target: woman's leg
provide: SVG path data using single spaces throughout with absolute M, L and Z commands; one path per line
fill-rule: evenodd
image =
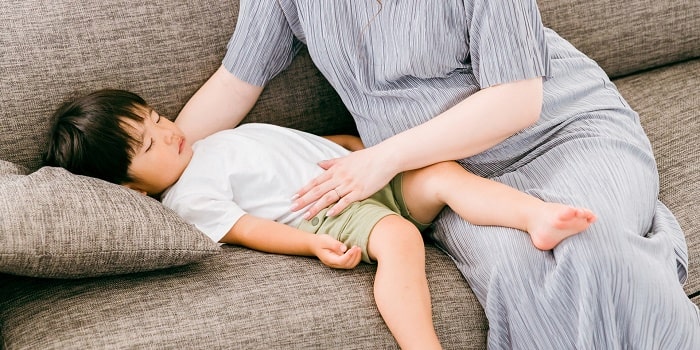
M 534 244 L 538 249 L 545 250 L 551 249 L 564 239 L 586 229 L 595 219 L 595 214 L 588 210 L 558 203 L 549 203 L 504 184 L 477 176 L 465 170 L 457 162 L 443 162 L 420 169 L 404 173 L 402 179 L 402 190 L 405 203 L 412 216 L 420 222 L 432 222 L 446 204 L 466 221 L 476 225 L 503 226 L 518 229 L 529 233 Z
M 389 215 L 380 220 L 373 229 L 369 238 L 368 253 L 371 259 L 377 262 L 377 269 L 374 286 L 375 299 L 379 310 L 388 327 L 402 349 L 441 349 L 440 344 L 433 326 L 431 302 L 425 271 L 425 255 L 422 237 L 417 229 L 412 223 L 397 215 Z
M 683 293 L 677 271 L 681 259 L 677 242 L 682 233 L 668 214 L 657 202 L 658 186 L 655 163 L 651 151 L 609 138 L 597 137 L 563 142 L 513 171 L 497 178 L 501 182 L 548 201 L 587 207 L 597 214 L 598 220 L 582 233 L 568 238 L 551 251 L 541 251 L 534 248 L 523 232 L 505 228 L 471 225 L 447 209 L 436 221 L 433 237 L 443 249 L 451 255 L 477 295 L 489 319 L 489 345 L 490 349 L 513 348 L 562 349 L 567 348 L 598 349 L 688 349 L 700 343 L 700 321 L 697 308 Z

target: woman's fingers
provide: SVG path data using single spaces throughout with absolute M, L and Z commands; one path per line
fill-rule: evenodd
M 335 164 L 337 159 L 328 159 L 330 160 L 325 160 L 318 163 L 319 166 L 325 170 L 327 170 Z
M 330 190 L 323 195 L 314 203 L 308 209 L 304 216 L 304 218 L 308 220 L 312 217 L 316 216 L 320 211 L 341 199 L 334 190 Z M 330 212 L 326 212 L 328 216 L 331 216 Z
M 376 159 L 369 149 L 364 149 L 350 154 L 346 156 L 325 161 L 319 163 L 320 167 L 326 170 L 302 188 L 297 194 L 292 207 L 293 212 L 308 207 L 308 210 L 304 217 L 309 218 L 315 216 L 323 209 L 335 204 L 326 214 L 330 216 L 337 215 L 354 202 L 366 199 L 387 184 L 395 174 L 380 159 Z
M 293 203 L 291 209 L 293 211 L 299 210 L 320 199 L 324 196 L 328 196 L 330 191 L 332 191 L 334 188 L 329 180 L 331 180 L 331 175 L 329 172 L 325 171 L 306 185 L 296 193 L 293 199 Z
M 293 212 L 306 207 L 313 203 L 308 209 L 304 217 L 309 218 L 315 216 L 322 210 L 337 202 L 350 191 L 343 188 L 350 188 L 347 184 L 350 178 L 346 175 L 341 174 L 344 172 L 332 168 L 338 159 L 331 159 L 319 163 L 320 168 L 327 169 L 320 175 L 315 178 L 297 192 L 291 208 Z M 347 206 L 347 204 L 343 204 L 343 208 Z
M 330 180 L 332 180 L 332 174 L 325 170 L 323 173 L 315 178 L 299 190 L 296 194 L 299 198 L 306 196 L 308 192 L 315 190 L 317 186 L 324 184 Z M 335 163 L 337 159 L 330 159 L 319 162 L 318 164 L 322 169 L 327 170 Z
M 329 208 L 326 215 L 329 216 L 334 216 L 340 213 L 351 204 L 357 200 L 351 199 L 354 197 L 350 195 L 353 193 L 351 191 L 348 195 L 342 196 L 339 198 L 333 207 Z
M 299 202 L 301 204 L 305 204 L 298 200 L 304 198 L 308 198 L 309 192 L 318 191 L 318 186 L 323 184 L 327 182 L 331 178 L 331 174 L 325 170 L 323 173 L 312 180 L 304 186 L 296 193 L 295 198 L 295 203 Z M 305 205 L 300 206 L 304 207 Z

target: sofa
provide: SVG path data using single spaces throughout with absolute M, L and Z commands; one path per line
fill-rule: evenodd
M 129 190 L 41 165 L 53 113 L 61 101 L 77 94 L 103 88 L 122 88 L 139 93 L 160 112 L 171 119 L 220 64 L 235 25 L 239 1 L 205 0 L 144 2 L 135 0 L 91 1 L 47 0 L 11 0 L 0 3 L 0 202 L 0 349 L 178 348 L 185 349 L 398 349 L 376 308 L 371 294 L 375 267 L 364 263 L 352 270 L 333 270 L 311 258 L 266 254 L 234 246 L 216 245 L 151 198 L 132 194 Z M 660 175 L 660 199 L 673 211 L 686 235 L 688 262 L 684 291 L 695 304 L 700 304 L 700 147 L 700 2 L 690 0 L 632 1 L 595 0 L 538 1 L 544 23 L 602 65 L 629 104 L 640 114 L 643 126 L 652 141 Z M 265 122 L 296 128 L 321 135 L 357 132 L 346 109 L 302 48 L 289 69 L 272 81 L 244 122 Z M 426 269 L 431 291 L 435 327 L 445 349 L 485 349 L 488 322 L 477 299 L 447 254 L 426 239 Z

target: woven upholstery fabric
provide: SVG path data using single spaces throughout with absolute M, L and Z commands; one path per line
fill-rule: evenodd
M 700 56 L 700 0 L 667 0 L 657 1 L 639 0 L 621 1 L 599 0 L 568 0 L 566 1 L 538 1 L 544 23 L 585 53 L 598 62 L 611 77 L 617 77 L 639 71 Z
M 123 187 L 91 178 L 73 175 L 61 168 L 45 167 L 30 175 L 7 175 L 0 178 L 0 272 L 30 276 L 64 278 L 88 277 L 145 271 L 187 264 L 218 253 L 219 247 L 216 243 L 155 200 Z
M 192 265 L 162 271 L 79 281 L 67 280 L 44 280 L 0 275 L 0 322 L 3 326 L 3 337 L 8 349 L 106 349 L 129 348 L 220 349 L 399 349 L 375 307 L 372 288 L 376 265 L 361 264 L 354 270 L 337 270 L 326 267 L 316 259 L 268 254 L 231 246 L 224 246 L 220 255 Z M 473 294 L 449 258 L 432 246 L 427 246 L 427 272 L 433 297 L 433 308 L 436 330 L 446 349 L 485 349 L 486 320 Z
M 173 119 L 187 100 L 221 64 L 228 39 L 233 31 L 238 11 L 238 2 L 216 0 L 144 2 L 136 0 L 92 1 L 9 0 L 0 2 L 0 23 L 4 24 L 0 36 L 0 77 L 0 153 L 0 158 L 34 169 L 38 169 L 51 122 L 50 117 L 61 102 L 73 96 L 102 88 L 117 88 L 131 90 L 141 95 L 160 113 Z M 339 98 L 312 63 L 305 51 L 290 69 L 268 86 L 247 121 L 266 121 L 323 135 L 354 132 L 354 124 Z
M 25 175 L 29 172 L 28 171 L 27 169 L 23 167 L 7 161 L 0 160 L 0 177 L 2 177 L 8 175 Z
M 698 199 L 700 195 L 700 123 L 700 95 L 697 90 L 700 85 L 700 60 L 692 61 L 617 80 L 616 84 L 623 95 L 633 108 L 638 111 L 644 128 L 652 142 L 659 170 L 660 182 L 660 199 L 676 216 L 685 233 L 689 252 L 689 279 L 685 286 L 687 294 L 700 291 L 700 246 L 700 215 L 698 215 Z M 695 303 L 700 305 L 700 298 L 696 298 Z
M 394 349 L 398 348 L 377 311 L 371 294 L 375 267 L 363 264 L 351 271 L 330 270 L 315 259 L 266 254 L 225 245 L 220 254 L 182 266 L 154 271 L 83 279 L 49 279 L 0 274 L 0 348 L 19 349 L 163 348 L 212 349 Z M 106 87 L 134 90 L 171 120 L 196 90 L 219 66 L 236 21 L 239 1 L 211 0 L 146 2 L 130 0 L 76 2 L 63 0 L 7 0 L 0 2 L 0 90 L 0 158 L 33 170 L 38 169 L 53 110 L 68 96 Z M 539 2 L 544 22 L 600 63 L 610 75 L 619 76 L 700 56 L 698 1 L 670 1 L 556 0 Z M 661 178 L 661 198 L 679 218 L 688 238 L 690 268 L 686 291 L 692 292 L 700 288 L 700 235 L 693 209 L 698 207 L 698 130 L 697 61 L 627 77 L 616 82 L 627 99 L 639 112 L 655 147 Z M 269 122 L 321 134 L 353 132 L 352 122 L 338 97 L 313 65 L 306 51 L 302 51 L 289 69 L 268 85 L 246 121 Z M 486 318 L 474 295 L 449 258 L 430 244 L 425 251 L 436 329 L 445 349 L 484 349 L 487 331 Z M 95 225 L 134 225 L 148 214 L 169 215 L 160 208 L 143 209 L 145 197 L 134 198 L 107 190 L 89 195 L 84 187 L 45 190 L 69 201 L 55 202 L 41 214 L 41 221 L 56 215 L 72 215 L 68 207 L 86 208 L 108 197 L 120 197 L 141 211 L 133 210 L 129 222 L 91 222 Z M 118 235 L 135 234 L 154 240 L 167 229 L 170 237 L 183 228 L 169 220 L 177 228 L 136 226 L 113 233 Z M 28 172 L 0 162 L 0 179 L 0 183 Z M 49 247 L 55 251 L 74 244 L 87 244 L 85 235 Z M 0 206 L 16 198 L 0 192 Z M 107 211 L 103 221 L 125 219 Z M 114 240 L 104 239 L 100 242 L 117 246 Z M 75 202 L 76 192 L 86 198 Z M 90 232 L 101 236 L 109 231 Z M 49 229 L 64 230 L 59 224 Z

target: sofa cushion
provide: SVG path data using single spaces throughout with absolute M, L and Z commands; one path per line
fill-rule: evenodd
M 689 257 L 688 280 L 684 288 L 688 294 L 700 291 L 700 218 L 697 205 L 700 194 L 700 153 L 697 148 L 700 143 L 700 123 L 697 118 L 700 107 L 700 101 L 697 97 L 697 90 L 700 85 L 700 59 L 683 63 L 616 80 L 615 84 L 628 102 L 640 115 L 642 124 L 652 143 L 659 171 L 660 181 L 660 199 L 676 216 L 686 235 Z M 690 97 L 695 94 L 695 98 Z
M 155 200 L 123 187 L 92 178 L 74 175 L 61 168 L 45 167 L 29 175 L 5 175 L 0 177 L 0 266 L 0 272 L 21 275 L 42 277 L 71 278 L 130 273 L 187 264 L 218 253 L 219 246 L 202 233 L 183 221 L 174 213 Z
M 50 280 L 0 275 L 0 318 L 3 340 L 7 349 L 137 349 L 142 348 L 173 349 L 399 349 L 378 312 L 372 293 L 376 266 L 362 263 L 352 270 L 331 269 L 313 258 L 268 254 L 234 246 L 223 245 L 221 254 L 201 262 L 166 270 L 83 280 Z M 429 244 L 426 248 L 426 271 L 432 297 L 432 307 L 436 332 L 446 349 L 486 349 L 486 318 L 474 295 L 450 258 Z
M 615 77 L 700 56 L 700 1 L 674 1 L 670 0 L 659 2 L 644 0 L 621 1 L 599 0 L 539 1 L 538 2 L 544 24 L 553 29 L 579 49 L 598 62 L 610 76 Z
M 28 170 L 27 169 L 23 167 L 7 161 L 0 160 L 0 177 L 2 177 L 6 175 L 24 175 L 28 174 Z

